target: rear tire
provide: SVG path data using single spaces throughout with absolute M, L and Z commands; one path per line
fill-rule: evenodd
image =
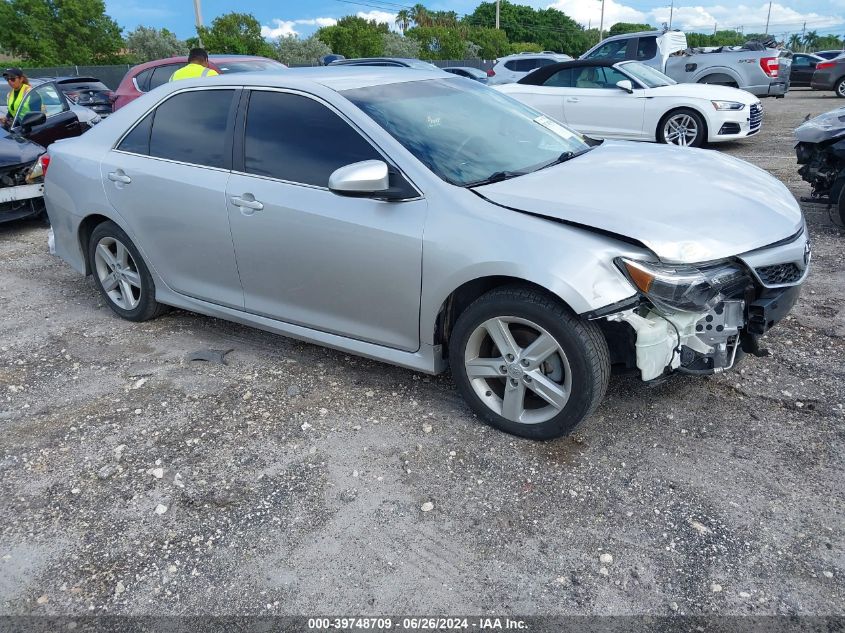
M 521 287 L 507 287 L 491 291 L 478 299 L 463 311 L 456 322 L 449 345 L 452 374 L 461 394 L 474 411 L 491 426 L 511 434 L 532 439 L 543 440 L 560 437 L 569 433 L 599 405 L 607 388 L 610 372 L 609 352 L 605 338 L 597 326 L 578 317 L 557 299 L 533 289 Z
M 845 98 L 845 77 L 839 79 L 836 83 L 834 87 L 834 91 L 837 97 L 841 98 Z
M 89 264 L 97 287 L 112 310 L 124 319 L 139 322 L 154 318 L 164 313 L 168 308 L 155 300 L 155 288 L 153 280 L 138 250 L 123 230 L 113 222 L 107 221 L 96 226 L 92 232 L 88 242 L 88 252 Z

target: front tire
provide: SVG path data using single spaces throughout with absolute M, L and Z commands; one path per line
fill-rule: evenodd
M 88 243 L 88 254 L 90 267 L 97 287 L 112 310 L 124 319 L 139 322 L 154 318 L 166 311 L 166 307 L 155 300 L 155 288 L 153 280 L 138 250 L 123 230 L 113 222 L 107 221 L 95 226 Z
M 598 406 L 607 388 L 610 372 L 609 354 L 605 338 L 594 324 L 581 320 L 558 300 L 536 290 L 517 287 L 507 287 L 486 293 L 463 311 L 456 322 L 449 345 L 452 373 L 461 394 L 476 413 L 493 427 L 518 436 L 541 440 L 556 438 L 568 434 Z
M 659 122 L 656 135 L 659 143 L 671 144 L 683 147 L 702 147 L 707 137 L 707 128 L 703 117 L 696 111 L 686 108 L 682 108 L 668 112 Z

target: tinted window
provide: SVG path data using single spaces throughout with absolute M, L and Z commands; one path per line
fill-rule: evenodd
M 557 62 L 554 60 L 546 58 L 538 58 L 533 61 L 533 68 L 537 68 L 545 66 L 550 65 Z
M 544 81 L 544 86 L 557 87 L 572 87 L 572 76 L 573 70 L 569 68 L 558 71 Z
M 128 152 L 146 155 L 149 154 L 150 133 L 152 127 L 153 113 L 150 113 L 127 135 L 119 145 L 117 149 Z
M 226 146 L 227 125 L 234 94 L 234 90 L 201 90 L 177 94 L 166 101 L 156 109 L 150 140 L 150 156 L 216 167 L 227 167 L 229 161 L 224 159 L 224 150 Z
M 608 58 L 624 59 L 627 46 L 628 40 L 624 39 L 609 42 L 601 46 L 585 57 L 588 59 Z
M 107 86 L 101 82 L 97 81 L 78 81 L 76 82 L 62 82 L 60 85 L 62 90 L 66 92 L 81 91 L 107 91 L 109 90 Z
M 154 69 L 150 68 L 145 70 L 137 75 L 135 79 L 137 86 L 143 93 L 149 90 L 149 81 L 151 76 Z
M 800 67 L 808 67 L 811 65 L 810 58 L 802 55 L 795 55 L 793 58 L 793 66 Z
M 657 54 L 657 46 L 656 37 L 644 37 L 638 39 L 637 55 L 636 60 L 649 60 L 654 58 Z
M 522 60 L 511 60 L 506 62 L 505 62 L 504 66 L 509 70 L 513 71 L 517 71 L 518 62 Z
M 245 130 L 244 161 L 246 172 L 294 182 L 326 187 L 331 173 L 339 167 L 365 160 L 383 160 L 380 154 L 347 123 L 325 106 L 311 99 L 297 95 L 274 92 L 256 91 L 251 94 Z
M 168 82 L 173 73 L 185 64 L 171 64 L 157 67 L 153 70 L 147 90 L 152 90 Z

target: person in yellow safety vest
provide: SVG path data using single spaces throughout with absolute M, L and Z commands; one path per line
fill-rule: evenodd
M 7 99 L 7 115 L 4 117 L 0 117 L 0 122 L 4 127 L 8 127 L 12 122 L 19 111 L 26 95 L 30 91 L 31 87 L 27 78 L 20 68 L 8 68 L 3 73 L 3 78 L 8 82 L 10 89 Z M 28 109 L 28 104 L 25 104 L 20 114 L 24 114 Z
M 217 76 L 218 74 L 215 70 L 208 67 L 209 61 L 208 54 L 204 48 L 192 48 L 189 53 L 187 65 L 179 69 L 172 74 L 169 80 L 170 82 L 183 79 Z

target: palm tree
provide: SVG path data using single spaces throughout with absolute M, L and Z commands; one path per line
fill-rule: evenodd
M 806 33 L 803 39 L 803 44 L 805 48 L 805 51 L 809 49 L 814 49 L 817 47 L 819 38 L 818 33 L 814 30 L 813 30 Z
M 410 11 L 410 18 L 417 26 L 424 27 L 431 26 L 431 17 L 425 6 L 421 4 L 416 4 Z
M 411 15 L 409 11 L 405 9 L 401 9 L 396 16 L 395 25 L 402 31 L 403 35 L 408 28 L 409 28 L 411 20 Z
M 790 36 L 788 41 L 787 48 L 793 51 L 797 51 L 801 45 L 801 36 L 795 33 Z

